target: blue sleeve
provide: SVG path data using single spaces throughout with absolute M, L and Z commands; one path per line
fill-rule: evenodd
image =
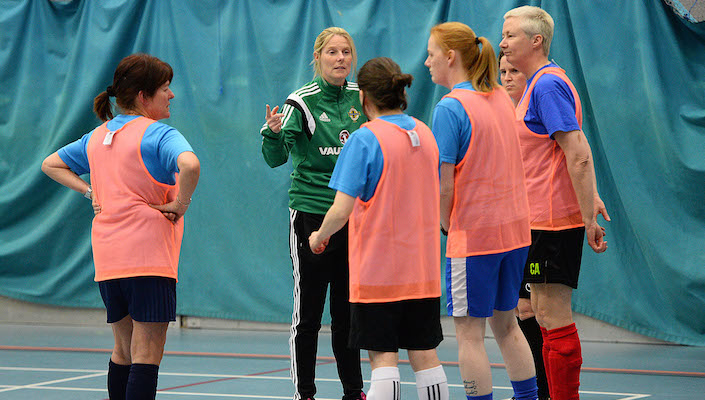
M 575 115 L 576 109 L 576 103 L 571 90 L 567 83 L 555 75 L 547 74 L 540 78 L 536 85 L 532 94 L 534 104 L 539 104 L 535 111 L 536 114 L 540 119 L 545 129 L 543 133 L 547 133 L 553 138 L 554 133 L 559 131 L 566 132 L 580 130 L 580 126 Z
M 380 145 L 373 133 L 367 128 L 363 127 L 354 132 L 346 142 L 339 156 L 329 183 L 329 187 L 347 194 L 353 197 L 358 197 L 363 201 L 368 201 L 374 194 L 383 170 L 383 155 Z
M 87 144 L 93 132 L 93 131 L 84 135 L 79 139 L 59 149 L 57 153 L 61 159 L 72 171 L 78 175 L 82 175 L 90 172 L 90 168 L 87 155 Z
M 178 172 L 177 159 L 180 154 L 188 151 L 193 152 L 193 149 L 185 138 L 179 131 L 172 127 L 162 123 L 156 122 L 148 127 L 142 139 L 141 148 L 143 160 L 147 169 L 152 176 L 159 182 L 172 185 L 176 182 L 174 174 Z
M 454 164 L 458 164 L 465 156 L 469 145 L 471 134 L 471 124 L 466 112 L 462 105 L 457 99 L 451 98 L 444 98 L 438 103 L 434 109 L 432 121 L 432 130 L 439 148 L 440 162 Z

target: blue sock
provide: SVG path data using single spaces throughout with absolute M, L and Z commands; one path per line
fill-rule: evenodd
M 538 395 L 537 380 L 535 376 L 523 381 L 511 381 L 512 386 L 514 391 L 514 397 L 518 400 L 536 400 Z
M 127 383 L 131 366 L 129 365 L 124 365 L 116 364 L 110 359 L 107 378 L 107 386 L 110 400 L 125 400 Z
M 156 395 L 158 372 L 159 366 L 150 364 L 132 364 L 130 371 L 126 393 L 126 400 L 154 400 Z
M 493 400 L 493 395 L 491 392 L 490 394 L 479 396 L 472 396 L 466 395 L 466 396 L 468 400 Z

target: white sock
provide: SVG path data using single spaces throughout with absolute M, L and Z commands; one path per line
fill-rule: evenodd
M 449 400 L 449 390 L 447 378 L 441 365 L 436 367 L 416 372 L 416 381 L 418 396 L 420 400 Z
M 373 370 L 371 374 L 371 381 L 370 388 L 367 394 L 367 400 L 400 400 L 400 375 L 398 367 L 380 367 Z

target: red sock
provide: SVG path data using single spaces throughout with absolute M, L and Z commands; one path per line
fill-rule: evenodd
M 549 391 L 549 395 L 553 395 L 552 379 L 549 354 L 551 349 L 549 335 L 548 337 L 548 332 L 544 327 L 540 327 L 541 333 L 543 338 L 542 353 L 545 372 L 547 382 Z
M 582 361 L 581 348 L 576 326 L 574 323 L 567 326 L 555 329 L 549 331 L 547 336 L 550 342 L 550 350 L 548 355 L 549 361 L 552 367 L 550 371 L 550 381 L 554 386 L 549 386 L 552 400 L 579 400 L 579 378 Z

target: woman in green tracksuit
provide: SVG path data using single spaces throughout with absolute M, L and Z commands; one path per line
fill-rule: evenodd
M 312 253 L 308 244 L 308 236 L 320 227 L 325 214 L 332 204 L 335 192 L 328 184 L 339 153 L 348 137 L 367 120 L 361 112 L 358 85 L 345 79 L 355 67 L 356 53 L 352 38 L 343 28 L 331 27 L 320 33 L 314 44 L 314 79 L 288 96 L 283 108 L 266 106 L 266 122 L 260 131 L 263 137 L 262 152 L 265 160 L 270 167 L 274 168 L 286 163 L 290 153 L 293 161 L 292 183 L 289 190 L 290 226 L 290 254 L 293 266 L 294 286 L 294 303 L 290 341 L 291 361 L 291 373 L 295 388 L 295 399 L 313 399 L 316 392 L 314 381 L 318 337 L 327 289 L 330 283 L 330 301 L 332 345 L 344 393 L 343 400 L 364 399 L 359 350 L 348 347 L 350 321 L 348 277 L 348 257 L 347 227 L 331 237 L 327 249 L 319 256 Z

